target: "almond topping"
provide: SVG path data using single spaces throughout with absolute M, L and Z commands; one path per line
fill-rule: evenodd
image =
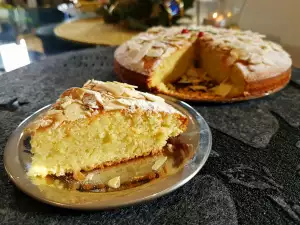
M 126 107 L 124 107 L 124 104 L 120 105 L 121 104 L 115 104 L 118 103 L 116 100 L 113 102 L 108 102 L 108 103 L 104 105 L 104 110 L 108 111 L 119 110 L 126 109 Z
M 133 63 L 136 63 L 142 60 L 143 58 L 148 52 L 152 47 L 153 43 L 153 41 L 151 41 L 147 43 L 144 43 L 142 47 L 135 57 L 132 60 Z
M 103 104 L 102 98 L 100 93 L 98 92 L 88 90 L 87 89 L 85 94 L 84 94 L 82 99 L 83 103 L 91 108 L 97 109 L 99 108 L 98 104 L 104 105 Z
M 148 100 L 154 102 L 163 102 L 166 101 L 162 98 L 158 96 L 148 93 L 139 92 L 141 93 L 139 94 L 141 94 Z
M 160 57 L 164 52 L 165 51 L 161 48 L 153 49 L 153 48 L 149 50 L 146 55 L 150 57 Z
M 220 85 L 210 89 L 210 92 L 211 90 L 214 94 L 224 97 L 228 95 L 232 88 L 232 86 L 233 85 L 222 83 Z
M 167 160 L 167 157 L 166 156 L 162 158 L 159 158 L 159 159 L 155 161 L 154 165 L 152 166 L 152 170 L 157 171 L 164 165 Z
M 67 117 L 67 120 L 72 121 L 79 120 L 77 119 L 85 118 L 85 114 L 83 110 L 81 105 L 77 103 L 73 103 L 71 104 L 66 107 L 64 112 L 66 117 Z
M 109 180 L 107 184 L 108 186 L 115 189 L 120 187 L 121 183 L 120 180 L 120 176 L 116 176 L 118 177 L 115 177 Z
M 85 179 L 85 175 L 79 171 L 78 172 L 74 172 L 73 174 L 73 178 L 78 181 L 83 181 Z

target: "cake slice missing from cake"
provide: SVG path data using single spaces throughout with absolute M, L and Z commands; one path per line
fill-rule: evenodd
M 174 108 L 165 102 L 163 98 L 135 90 L 135 86 L 116 82 L 105 82 L 90 80 L 81 88 L 72 88 L 64 92 L 57 101 L 49 110 L 34 121 L 25 131 L 31 134 L 32 158 L 32 163 L 28 172 L 29 176 L 39 176 L 43 177 L 49 175 L 63 176 L 67 174 L 73 174 L 76 179 L 80 180 L 80 171 L 90 171 L 95 169 L 115 165 L 139 157 L 160 153 L 169 138 L 177 136 L 187 128 L 187 118 Z

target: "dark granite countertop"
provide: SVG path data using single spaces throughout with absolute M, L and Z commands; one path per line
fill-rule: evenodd
M 211 126 L 213 137 L 213 150 L 207 162 L 201 171 L 187 184 L 170 194 L 153 201 L 115 210 L 86 212 L 75 211 L 53 207 L 37 201 L 25 195 L 14 186 L 5 172 L 3 164 L 3 150 L 10 134 L 22 120 L 38 109 L 54 101 L 63 90 L 72 86 L 80 86 L 88 79 L 93 78 L 101 80 L 117 80 L 112 70 L 113 54 L 114 49 L 102 47 L 57 55 L 0 76 L 0 103 L 8 102 L 15 98 L 20 102 L 28 102 L 28 104 L 18 104 L 11 111 L 0 111 L 0 170 L 0 224 L 142 224 L 225 224 L 253 224 L 268 225 L 300 224 L 300 85 L 299 80 L 300 72 L 295 69 L 292 82 L 281 92 L 262 99 L 232 104 L 190 104 L 198 110 Z

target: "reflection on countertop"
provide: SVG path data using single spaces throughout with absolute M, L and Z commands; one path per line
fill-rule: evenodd
M 40 60 L 43 55 L 42 53 L 37 52 L 28 50 L 26 42 L 24 39 L 20 39 L 19 43 L 10 43 L 0 44 L 0 74 L 14 70 L 27 65 L 34 61 Z

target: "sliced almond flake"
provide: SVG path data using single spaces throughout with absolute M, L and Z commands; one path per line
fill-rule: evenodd
M 156 35 L 149 34 L 145 33 L 142 34 L 144 35 L 141 35 L 137 36 L 137 39 L 145 41 L 151 41 L 155 39 L 156 39 Z
M 141 94 L 148 100 L 154 102 L 165 102 L 165 101 L 164 99 L 160 97 L 149 93 L 141 92 L 139 93 Z
M 68 121 L 74 121 L 79 119 L 87 117 L 85 115 L 85 111 L 83 110 L 81 105 L 77 103 L 73 103 L 69 105 L 65 108 L 64 113 Z
M 161 48 L 153 49 L 153 48 L 149 50 L 146 55 L 150 57 L 160 57 L 164 52 L 165 51 Z
M 269 44 L 272 48 L 273 50 L 278 51 L 283 51 L 282 47 L 279 45 L 273 42 L 269 42 Z
M 201 28 L 201 26 L 191 25 L 188 27 L 188 30 L 193 31 L 201 31 L 202 26 Z
M 152 40 L 151 42 L 145 43 L 144 43 L 142 47 L 138 53 L 132 60 L 132 62 L 136 63 L 142 60 L 142 59 L 152 47 L 152 46 L 154 42 Z
M 91 90 L 100 91 L 106 91 L 111 93 L 115 96 L 122 96 L 122 95 L 124 92 L 124 88 L 121 86 L 112 82 L 108 82 L 96 81 L 93 80 L 93 82 L 90 87 Z M 88 88 L 89 88 L 89 86 L 85 87 Z
M 189 39 L 191 37 L 192 33 L 190 31 L 189 33 L 179 34 L 178 34 L 174 37 L 181 39 L 181 38 L 185 39 Z
M 244 65 L 240 63 L 235 63 L 236 68 L 241 71 L 244 75 L 247 75 L 249 72 L 248 68 Z
M 62 101 L 61 106 L 62 108 L 66 108 L 66 107 L 74 102 L 74 100 L 68 96 L 65 97 L 60 100 Z
M 120 180 L 120 176 L 116 176 L 118 177 L 115 177 L 109 180 L 107 184 L 108 186 L 115 189 L 120 187 L 121 183 Z
M 134 41 L 129 41 L 128 40 L 127 45 L 130 50 L 139 50 L 140 49 L 142 45 L 137 43 Z
M 113 83 L 114 83 L 127 88 L 132 89 L 138 88 L 138 86 L 125 83 L 122 83 L 114 81 Z
M 73 178 L 78 181 L 83 181 L 85 178 L 85 176 L 82 172 L 78 171 L 73 173 Z
M 94 109 L 98 109 L 99 107 L 97 103 L 97 101 L 94 95 L 88 94 L 87 94 L 83 96 L 83 101 L 84 105 L 88 106 L 89 107 Z
M 251 54 L 263 55 L 265 52 L 265 50 L 263 50 L 258 46 L 253 46 L 250 48 L 246 48 L 250 53 L 251 51 Z
M 267 65 L 272 65 L 270 66 L 274 65 L 274 62 L 270 59 L 267 57 L 263 57 L 262 62 Z
M 159 159 L 155 161 L 154 165 L 152 166 L 152 170 L 157 171 L 164 165 L 167 160 L 167 159 L 166 155 L 165 157 L 159 158 Z
M 133 102 L 127 99 L 117 99 L 113 101 L 123 105 L 128 106 L 134 105 L 133 104 Z
M 136 57 L 139 52 L 139 49 L 130 49 L 127 53 L 129 59 L 131 59 L 131 60 Z
M 119 103 L 115 101 L 113 102 L 109 102 L 105 104 L 104 105 L 104 110 L 106 111 L 110 111 L 119 110 L 126 109 L 126 107 L 122 104 L 117 104 L 115 103 Z
M 167 46 L 166 44 L 162 42 L 156 41 L 153 45 L 153 47 L 162 48 L 164 49 L 168 47 Z
M 163 57 L 168 57 L 169 56 L 176 51 L 176 48 L 174 47 L 168 47 L 165 52 L 162 56 Z
M 238 58 L 241 60 L 247 61 L 249 59 L 249 55 L 242 55 Z
M 134 38 L 131 40 L 138 44 L 141 44 L 145 41 L 143 40 L 138 38 Z
M 53 120 L 49 119 L 43 119 L 39 120 L 39 127 L 45 127 L 50 126 L 53 122 Z
M 257 66 L 253 64 L 254 65 L 249 65 L 248 67 L 249 71 L 253 72 L 257 70 Z
M 184 44 L 185 46 L 186 42 L 181 40 L 182 41 L 175 41 L 169 42 L 169 44 L 178 48 L 181 48 Z
M 249 55 L 248 52 L 243 49 L 237 48 L 232 50 L 231 49 L 230 55 L 238 59 L 243 60 L 247 60 L 249 59 Z
M 211 90 L 214 94 L 224 97 L 228 95 L 232 88 L 232 85 L 228 84 L 222 83 L 221 84 L 213 88 L 209 89 L 210 92 Z
M 94 179 L 93 178 L 95 174 L 96 173 L 91 172 L 90 173 L 89 172 L 85 178 L 86 181 L 90 181 Z
M 262 63 L 263 60 L 261 56 L 256 54 L 254 54 L 250 57 L 249 62 L 252 64 L 258 64 Z
M 166 41 L 170 42 L 174 42 L 181 41 L 184 39 L 179 37 L 173 36 L 169 36 L 171 37 L 166 37 Z
M 98 103 L 103 104 L 103 102 L 101 94 L 98 92 L 90 90 L 86 90 L 86 92 L 83 96 L 83 99 L 86 94 L 93 95 L 95 99 Z

